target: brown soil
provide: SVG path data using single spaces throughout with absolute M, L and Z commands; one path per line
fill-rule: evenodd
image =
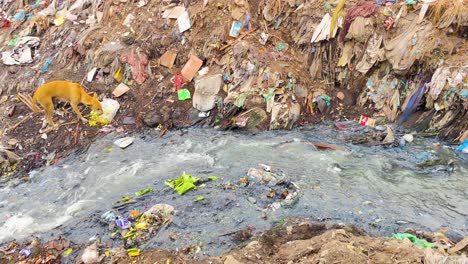
M 132 258 L 125 256 L 112 258 L 112 263 L 198 263 L 227 264 L 250 263 L 317 263 L 344 263 L 348 264 L 353 263 L 359 264 L 366 263 L 378 264 L 409 263 L 438 263 L 446 258 L 454 263 L 466 263 L 467 258 L 459 255 L 448 256 L 443 251 L 432 249 L 423 250 L 416 247 L 408 240 L 399 240 L 366 236 L 351 227 L 335 227 L 328 229 L 323 225 L 312 225 L 304 223 L 303 224 L 278 227 L 273 229 L 239 249 L 233 251 L 219 257 L 199 258 L 194 259 L 183 252 L 177 253 L 164 250 L 155 250 L 143 252 L 139 257 Z
M 126 250 L 122 248 L 113 248 L 112 243 L 99 244 L 99 240 L 85 249 L 83 245 L 75 245 L 65 238 L 60 238 L 43 243 L 37 240 L 20 244 L 13 242 L 0 248 L 0 264 L 15 263 L 22 263 L 26 264 L 35 263 L 78 263 L 83 264 L 84 258 L 89 263 L 106 263 L 125 264 L 130 263 L 147 264 L 189 264 L 225 264 L 252 263 L 258 264 L 281 263 L 287 264 L 292 263 L 326 264 L 331 263 L 357 263 L 383 264 L 404 263 L 424 263 L 428 264 L 441 263 L 468 263 L 468 237 L 456 243 L 451 241 L 441 233 L 429 233 L 406 230 L 435 244 L 435 248 L 429 249 L 421 249 L 413 245 L 410 241 L 368 236 L 355 227 L 337 225 L 329 226 L 319 223 L 302 222 L 298 219 L 290 219 L 285 223 L 277 225 L 257 237 L 252 238 L 249 229 L 239 231 L 234 238 L 239 243 L 239 247 L 220 256 L 210 257 L 203 256 L 203 249 L 206 245 L 191 245 L 175 250 L 154 249 L 141 251 L 137 257 L 129 257 Z M 29 249 L 29 257 L 24 257 L 21 250 Z

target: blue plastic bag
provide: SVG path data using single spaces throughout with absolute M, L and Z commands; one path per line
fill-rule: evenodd
M 466 140 L 465 140 L 463 144 L 457 149 L 457 151 L 467 154 L 468 154 L 468 139 Z

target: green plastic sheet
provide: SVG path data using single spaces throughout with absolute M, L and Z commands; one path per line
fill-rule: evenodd
M 178 93 L 178 99 L 179 101 L 183 101 L 187 100 L 191 98 L 190 91 L 184 88 L 184 89 L 179 90 Z
M 408 239 L 417 247 L 423 249 L 429 248 L 433 248 L 435 245 L 432 243 L 431 243 L 424 239 L 420 239 L 413 235 L 408 233 L 397 233 L 393 235 L 392 238 L 403 240 L 404 239 Z

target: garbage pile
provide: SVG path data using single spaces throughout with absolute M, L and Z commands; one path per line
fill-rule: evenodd
M 7 112 L 1 129 L 6 138 L 21 137 L 18 131 L 25 127 L 36 132 L 37 125 L 27 127 L 33 118 L 16 100 L 17 93 L 32 94 L 39 85 L 56 79 L 65 79 L 80 83 L 90 92 L 97 92 L 101 100 L 112 98 L 122 105 L 112 125 L 136 129 L 142 124 L 152 127 L 166 128 L 199 125 L 215 126 L 221 129 L 288 129 L 328 117 L 347 120 L 359 118 L 364 113 L 402 124 L 413 130 L 434 132 L 442 138 L 464 142 L 468 136 L 468 98 L 466 54 L 466 27 L 468 23 L 466 0 L 424 0 L 330 1 L 295 0 L 254 1 L 240 0 L 226 2 L 213 0 L 185 1 L 98 1 L 84 0 L 68 1 L 28 0 L 28 1 L 0 1 L 0 50 L 2 55 L 0 77 L 1 109 Z M 63 142 L 63 138 L 49 139 L 42 134 L 42 139 Z M 67 119 L 66 109 L 60 118 Z M 96 133 L 85 128 L 82 132 Z M 94 120 L 93 125 L 102 124 Z

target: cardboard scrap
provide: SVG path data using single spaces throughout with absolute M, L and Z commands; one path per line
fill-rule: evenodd
M 181 6 L 175 6 L 168 15 L 167 18 L 173 19 L 177 19 L 186 11 L 185 7 Z
M 173 67 L 177 55 L 178 54 L 172 51 L 173 50 L 168 50 L 160 57 L 160 61 L 159 59 L 161 65 L 170 69 Z
M 119 97 L 121 96 L 130 90 L 130 88 L 126 85 L 124 83 L 120 83 L 114 90 L 112 93 L 115 97 Z
M 203 63 L 203 61 L 197 57 L 192 55 L 189 60 L 183 68 L 181 72 L 182 75 L 184 79 L 188 80 L 186 81 L 191 81 L 200 69 Z
M 467 247 L 468 247 L 468 237 L 465 237 L 464 239 L 459 242 L 454 246 L 452 248 L 448 249 L 448 253 L 451 254 L 453 254 L 462 250 Z

